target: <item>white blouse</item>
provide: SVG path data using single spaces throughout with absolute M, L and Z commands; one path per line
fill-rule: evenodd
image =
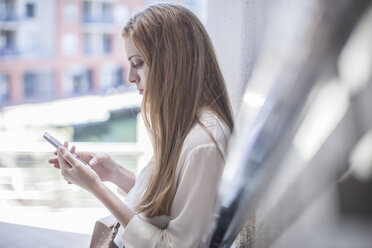
M 126 227 L 120 227 L 115 239 L 115 243 L 121 248 L 145 248 L 175 247 L 179 248 L 186 247 L 206 247 L 210 240 L 217 216 L 215 207 L 216 205 L 218 185 L 224 166 L 224 161 L 214 143 L 200 124 L 196 124 L 190 131 L 184 142 L 178 163 L 176 173 L 177 179 L 175 196 L 172 204 L 170 216 L 159 216 L 152 218 L 148 218 L 141 214 L 138 214 L 133 217 Z M 228 140 L 230 136 L 230 131 L 227 125 L 214 114 L 210 111 L 205 110 L 201 112 L 199 119 L 214 137 L 223 154 L 226 152 Z M 152 164 L 150 162 L 140 173 L 136 179 L 136 183 L 128 193 L 125 201 L 128 206 L 133 209 L 139 202 L 145 191 L 149 177 L 151 173 Z

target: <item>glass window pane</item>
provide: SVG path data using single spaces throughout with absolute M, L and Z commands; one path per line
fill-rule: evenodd
M 107 34 L 104 34 L 103 37 L 103 50 L 105 54 L 110 53 L 111 51 L 112 46 L 111 39 L 111 35 Z
M 24 76 L 24 83 L 25 97 L 28 98 L 35 96 L 37 85 L 37 78 L 36 74 L 32 73 L 26 73 Z
M 32 3 L 27 3 L 26 6 L 26 17 L 31 18 L 35 16 L 35 5 Z
M 78 11 L 77 5 L 76 3 L 68 2 L 70 3 L 66 3 L 63 8 L 63 18 L 66 23 L 73 23 L 77 21 Z
M 9 90 L 10 92 L 9 85 L 9 79 L 8 75 L 2 74 L 0 74 L 0 102 L 4 102 L 9 100 Z

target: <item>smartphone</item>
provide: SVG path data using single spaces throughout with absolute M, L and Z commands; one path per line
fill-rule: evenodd
M 60 142 L 47 132 L 46 131 L 43 135 L 44 140 L 45 139 L 52 145 L 57 149 L 61 146 L 63 145 Z
M 61 143 L 50 134 L 48 132 L 44 132 L 43 137 L 45 139 L 52 145 L 57 149 L 61 146 L 63 146 L 62 143 Z M 80 159 L 74 154 L 70 152 L 73 156 L 85 165 L 89 167 L 90 168 L 91 168 L 87 163 Z

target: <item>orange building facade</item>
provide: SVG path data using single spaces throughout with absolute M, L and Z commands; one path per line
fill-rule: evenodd
M 108 94 L 120 91 L 130 90 L 131 86 L 126 81 L 126 73 L 127 63 L 125 59 L 121 33 L 122 28 L 132 13 L 146 5 L 145 1 L 137 0 L 32 0 L 6 0 L 0 2 L 0 106 L 47 101 L 67 97 L 89 94 Z

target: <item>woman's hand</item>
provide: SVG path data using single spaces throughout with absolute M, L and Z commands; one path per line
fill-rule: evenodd
M 132 188 L 135 183 L 135 177 L 134 173 L 115 162 L 111 157 L 106 154 L 98 154 L 87 152 L 76 152 L 77 156 L 84 161 L 86 161 L 91 167 L 99 176 L 102 181 L 109 181 L 113 183 L 123 190 L 124 192 L 128 192 Z
M 90 165 L 93 170 L 97 173 L 102 181 L 107 181 L 114 182 L 114 177 L 118 175 L 119 165 L 114 161 L 106 154 L 98 154 L 90 152 L 76 152 L 76 147 L 73 145 L 70 150 L 70 152 L 75 154 L 78 158 L 82 160 L 86 163 Z M 54 165 L 55 168 L 60 169 L 61 167 L 59 161 L 57 157 L 49 159 L 49 163 Z M 68 141 L 64 142 L 64 147 L 68 148 Z M 57 151 L 53 153 L 57 156 Z
M 76 152 L 76 147 L 72 145 L 70 152 L 75 154 L 79 159 L 90 165 L 93 170 L 98 174 L 99 178 L 103 181 L 109 181 L 121 188 L 124 192 L 128 192 L 132 188 L 135 183 L 135 174 L 131 171 L 118 164 L 107 155 L 105 154 L 99 154 L 88 152 Z M 49 163 L 54 165 L 54 167 L 60 169 L 62 168 L 58 157 L 49 159 Z M 64 141 L 64 146 L 67 150 L 69 143 Z M 57 156 L 57 151 L 53 153 Z M 71 183 L 66 177 L 65 179 L 70 183 Z M 68 162 L 66 166 L 70 166 Z
M 111 157 L 106 154 L 99 154 L 88 152 L 76 152 L 77 156 L 82 160 L 89 164 L 93 170 L 97 173 L 102 181 L 107 181 L 114 182 L 113 178 L 118 174 L 119 166 L 116 162 L 111 159 Z
M 91 168 L 75 157 L 73 155 L 65 146 L 60 146 L 57 151 L 58 161 L 62 176 L 69 182 L 77 185 L 89 191 L 93 192 L 95 188 L 96 188 L 102 183 L 97 173 Z
M 55 157 L 48 160 L 49 163 L 54 165 L 55 168 L 60 169 L 60 165 L 58 159 L 58 157 Z M 78 155 L 74 152 L 76 151 L 76 147 L 73 145 L 70 150 L 70 152 L 76 155 Z M 67 148 L 68 148 L 69 143 L 66 141 L 63 146 Z M 56 156 L 57 156 L 57 152 L 56 150 L 53 154 Z

